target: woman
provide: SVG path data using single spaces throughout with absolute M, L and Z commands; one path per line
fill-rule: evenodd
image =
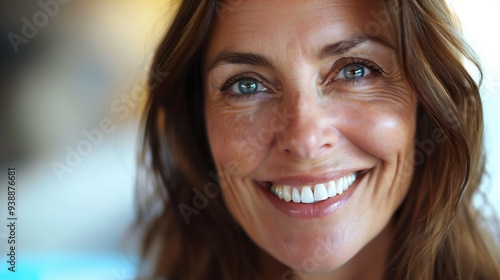
M 169 279 L 500 279 L 498 247 L 484 229 L 483 216 L 472 206 L 472 197 L 477 191 L 483 172 L 482 134 L 484 129 L 478 87 L 462 65 L 463 58 L 476 62 L 458 35 L 456 23 L 444 0 L 407 1 L 318 0 L 310 1 L 208 1 L 183 1 L 152 65 L 152 76 L 169 75 L 162 81 L 152 78 L 150 82 L 151 93 L 145 113 L 142 164 L 147 167 L 142 179 L 152 180 L 153 192 L 143 198 L 139 217 L 147 226 L 144 241 L 144 256 L 153 256 L 153 276 Z

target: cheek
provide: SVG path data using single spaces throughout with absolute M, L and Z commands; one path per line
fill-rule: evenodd
M 389 100 L 380 100 L 368 103 L 362 102 L 356 103 L 350 106 L 346 114 L 347 118 L 344 127 L 341 128 L 344 135 L 358 146 L 372 155 L 382 160 L 389 161 L 394 161 L 398 155 L 410 156 L 409 154 L 413 149 L 413 142 L 415 131 L 415 123 L 416 105 L 411 99 L 406 102 L 392 102 Z M 408 97 L 408 92 L 404 94 Z
M 274 133 L 269 127 L 269 121 L 268 116 L 260 111 L 242 110 L 231 108 L 224 108 L 224 106 L 213 106 L 212 108 L 208 107 L 206 116 L 208 136 L 213 157 L 217 166 L 228 175 L 242 177 L 250 175 L 258 166 L 261 161 L 265 158 L 274 137 Z
M 366 204 L 364 208 L 359 208 L 365 211 L 372 211 L 378 209 L 377 216 L 369 219 L 380 219 L 380 224 L 385 224 L 407 193 L 413 173 L 414 141 L 416 125 L 416 102 L 409 92 L 400 95 L 394 94 L 378 95 L 378 100 L 372 100 L 368 103 L 353 103 L 349 110 L 350 120 L 349 125 L 343 128 L 350 139 L 359 147 L 371 155 L 379 159 L 382 163 L 376 168 L 371 182 L 377 188 L 370 188 L 365 199 L 373 202 Z M 405 99 L 397 99 L 392 96 L 405 96 Z
M 365 148 L 373 155 L 381 159 L 389 161 L 395 159 L 396 156 L 402 153 L 406 153 L 412 145 L 413 133 L 414 126 L 410 120 L 400 114 L 388 111 L 378 111 L 376 112 L 368 113 L 366 117 L 361 120 L 363 123 L 359 124 L 365 131 L 365 137 L 361 141 L 360 146 Z M 382 106 L 381 110 L 386 109 Z

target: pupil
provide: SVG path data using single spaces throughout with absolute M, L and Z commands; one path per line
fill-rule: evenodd
M 345 73 L 346 75 L 345 76 L 350 79 L 359 78 L 364 76 L 364 68 L 358 65 L 353 65 L 355 66 L 350 66 L 345 69 L 346 73 Z
M 239 87 L 242 93 L 246 94 L 255 92 L 257 88 L 257 84 L 254 80 L 250 79 L 246 79 L 239 82 Z

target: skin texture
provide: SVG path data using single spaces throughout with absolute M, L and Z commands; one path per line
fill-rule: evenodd
M 204 58 L 204 85 L 206 124 L 212 154 L 221 178 L 223 199 L 235 219 L 264 253 L 265 274 L 275 280 L 292 274 L 285 267 L 289 267 L 303 278 L 314 279 L 382 279 L 391 238 L 391 218 L 407 193 L 411 177 L 415 123 L 416 99 L 405 81 L 398 61 L 397 40 L 391 23 L 376 16 L 387 9 L 382 1 L 318 1 L 272 1 L 254 0 L 240 2 L 216 21 Z M 339 174 L 347 170 L 368 170 L 370 172 L 363 178 L 350 199 L 329 216 L 300 219 L 284 215 L 269 202 L 256 182 L 271 182 L 280 176 L 314 176 L 322 174 Z M 237 90 L 237 85 L 221 91 L 221 86 L 231 78 L 241 74 L 261 82 L 258 90 L 266 88 L 265 92 L 242 96 Z M 256 54 L 267 58 L 267 65 L 254 65 L 247 63 L 213 62 L 227 52 Z M 364 69 L 366 75 L 356 79 L 347 79 L 343 70 L 348 64 Z M 357 43 L 341 43 L 342 51 L 334 55 L 320 55 L 325 46 L 352 39 Z

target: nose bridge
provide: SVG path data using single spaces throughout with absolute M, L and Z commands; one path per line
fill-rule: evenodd
M 279 150 L 287 155 L 302 158 L 312 158 L 317 157 L 320 153 L 333 146 L 333 140 L 331 133 L 328 132 L 325 112 L 320 103 L 315 86 L 309 79 L 304 79 L 299 77 L 295 77 L 285 86 L 281 106 L 281 110 L 286 111 L 292 116 L 285 125 L 283 130 L 277 133 L 277 145 Z
M 307 63 L 297 63 L 288 65 L 289 69 L 291 69 L 284 78 L 284 84 L 283 105 L 289 107 L 289 110 L 299 115 L 307 112 L 308 108 L 312 109 L 313 107 L 318 106 L 317 100 L 318 98 L 316 85 L 314 82 L 314 75 L 309 71 Z
M 318 103 L 317 96 L 315 96 L 314 89 L 303 86 L 299 88 L 289 90 L 290 94 L 285 93 L 284 100 L 284 105 L 290 112 L 296 116 L 290 124 L 291 125 L 298 124 L 313 120 L 318 117 L 321 110 L 320 106 Z M 320 121 L 317 118 L 316 121 Z

